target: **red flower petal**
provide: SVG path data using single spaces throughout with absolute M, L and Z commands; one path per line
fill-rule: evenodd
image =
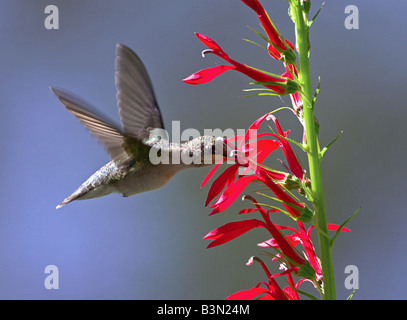
M 214 208 L 214 209 L 209 215 L 215 214 L 224 210 L 231 205 L 234 201 L 248 184 L 254 180 L 259 178 L 256 176 L 245 176 L 240 178 L 232 184 L 225 190 L 214 204 L 209 207 Z
M 191 75 L 183 80 L 183 82 L 190 84 L 195 85 L 206 83 L 228 70 L 233 69 L 237 69 L 233 66 L 225 65 L 221 65 L 214 67 L 200 70 Z
M 226 159 L 222 158 L 211 170 L 205 178 L 201 184 L 201 188 L 203 188 L 203 187 L 212 176 L 218 168 Z
M 329 230 L 338 230 L 340 226 L 335 224 L 327 224 L 328 231 Z M 351 230 L 345 227 L 344 227 L 340 230 L 343 232 L 350 232 Z
M 239 210 L 239 214 L 250 213 L 259 211 L 259 209 L 255 208 L 247 208 L 245 209 L 244 209 L 240 211 Z
M 267 113 L 255 121 L 248 129 L 245 135 L 243 140 L 242 140 L 240 145 L 240 149 L 242 149 L 244 144 L 251 138 L 255 138 L 256 136 L 257 130 L 261 124 L 267 117 L 269 114 Z
M 259 288 L 255 287 L 248 290 L 245 290 L 237 292 L 227 297 L 225 300 L 250 300 L 259 295 L 263 293 L 269 293 L 269 291 L 268 290 L 264 288 Z M 270 296 L 272 300 L 273 299 L 271 295 L 268 294 L 268 296 Z
M 263 140 L 258 140 L 248 143 L 244 146 L 244 150 L 245 152 L 247 148 L 250 152 L 249 156 L 254 154 L 254 157 L 250 157 L 258 163 L 262 163 L 266 157 L 275 150 L 279 148 L 280 144 L 278 141 L 269 139 L 261 139 Z
M 208 193 L 207 200 L 206 198 L 205 206 L 206 206 L 222 191 L 226 184 L 228 187 L 234 180 L 236 176 L 237 172 L 239 168 L 239 164 L 237 163 L 232 166 L 227 168 L 212 184 L 212 185 Z
M 264 222 L 256 219 L 250 219 L 252 220 L 237 221 L 228 223 L 210 232 L 203 238 L 204 240 L 209 239 L 215 239 L 206 247 L 209 248 L 223 244 L 241 235 L 254 228 L 264 228 L 265 226 Z
M 223 52 L 223 50 L 221 48 L 215 41 L 208 37 L 202 34 L 198 33 L 195 32 L 195 34 L 202 43 L 209 48 L 216 51 L 224 53 Z

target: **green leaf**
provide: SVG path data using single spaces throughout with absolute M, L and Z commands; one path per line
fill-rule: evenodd
M 320 161 L 321 161 L 323 157 L 325 152 L 327 151 L 329 147 L 333 145 L 339 138 L 343 133 L 343 131 L 341 131 L 335 139 L 320 151 L 320 156 L 319 154 Z
M 313 106 L 314 106 L 317 96 L 319 93 L 320 89 L 321 81 L 320 77 L 318 77 L 318 86 L 314 94 L 313 100 L 312 102 Z
M 354 218 L 355 215 L 359 212 L 361 208 L 358 208 L 349 218 L 342 223 L 336 232 L 334 237 L 330 240 L 330 245 L 331 249 L 334 243 L 334 242 L 340 233 L 342 229 L 350 220 Z
M 307 297 L 312 300 L 318 300 L 318 298 L 317 298 L 311 294 L 308 293 L 298 289 L 289 284 L 288 284 L 292 289 L 301 294 Z
M 321 6 L 320 8 L 314 16 L 309 22 L 308 26 L 311 26 L 314 21 L 321 11 L 325 4 L 325 1 L 324 1 Z
M 355 292 L 356 292 L 356 288 L 354 288 L 352 292 L 347 299 L 347 300 L 351 300 L 352 299 Z

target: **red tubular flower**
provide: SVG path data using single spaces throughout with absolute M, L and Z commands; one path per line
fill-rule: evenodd
M 201 70 L 182 80 L 186 83 L 195 85 L 205 83 L 212 80 L 212 79 L 226 71 L 226 70 L 233 69 L 244 74 L 280 95 L 290 94 L 297 91 L 298 87 L 296 83 L 290 79 L 282 77 L 273 77 L 248 66 L 240 63 L 230 58 L 217 43 L 208 37 L 198 33 L 195 34 L 201 42 L 210 49 L 203 51 L 203 55 L 209 53 L 213 53 L 233 65 L 231 66 L 224 65 L 212 68 Z
M 296 60 L 296 56 L 294 53 L 294 46 L 288 41 L 281 37 L 268 15 L 258 0 L 240 0 L 255 11 L 270 41 L 267 48 L 271 56 L 276 59 L 284 61 L 288 63 L 292 63 Z
M 264 29 L 268 36 L 270 41 L 276 46 L 283 51 L 284 51 L 288 48 L 287 47 L 284 40 L 280 38 L 279 34 L 273 25 L 268 15 L 258 0 L 240 0 L 248 6 L 253 10 L 255 11 Z

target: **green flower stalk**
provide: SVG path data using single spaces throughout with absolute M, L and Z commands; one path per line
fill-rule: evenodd
M 292 111 L 298 119 L 303 128 L 303 138 L 301 144 L 288 137 L 289 131 L 283 131 L 273 111 L 258 118 L 248 129 L 249 134 L 225 139 L 225 143 L 232 151 L 227 160 L 234 160 L 235 164 L 228 168 L 212 183 L 205 206 L 218 197 L 210 207 L 214 210 L 209 215 L 225 211 L 249 185 L 256 184 L 260 189 L 256 193 L 266 199 L 265 203 L 258 202 L 254 197 L 245 194 L 242 199 L 250 200 L 255 207 L 241 210 L 238 214 L 252 215 L 260 213 L 262 219 L 252 219 L 230 222 L 208 233 L 204 239 L 213 239 L 208 247 L 215 247 L 230 241 L 251 230 L 267 230 L 273 237 L 257 245 L 272 251 L 266 253 L 273 257 L 273 261 L 279 261 L 284 272 L 271 274 L 263 259 L 256 258 L 266 275 L 266 281 L 259 282 L 255 287 L 232 294 L 227 299 L 281 299 L 298 300 L 302 294 L 311 299 L 317 298 L 300 290 L 299 286 L 305 281 L 311 282 L 319 292 L 321 299 L 336 299 L 333 264 L 331 248 L 334 241 L 341 231 L 351 231 L 343 227 L 352 217 L 339 226 L 327 223 L 321 167 L 322 155 L 332 143 L 321 151 L 318 140 L 319 125 L 315 117 L 314 110 L 315 96 L 312 91 L 309 58 L 310 53 L 309 30 L 315 17 L 308 22 L 308 15 L 311 3 L 307 0 L 288 0 L 290 5 L 289 14 L 295 25 L 296 53 L 292 44 L 281 35 L 258 0 L 240 0 L 256 13 L 267 36 L 255 31 L 267 44 L 266 49 L 272 58 L 281 61 L 285 69 L 284 74 L 278 75 L 242 64 L 232 59 L 217 43 L 207 36 L 196 33 L 200 41 L 209 48 L 202 54 L 213 53 L 230 64 L 200 70 L 183 80 L 190 84 L 200 84 L 209 82 L 228 70 L 238 71 L 255 80 L 252 84 L 264 86 L 259 89 L 251 89 L 246 91 L 262 91 L 258 95 L 290 96 L 293 107 Z M 278 147 L 282 150 L 288 165 L 282 163 L 287 172 L 271 169 L 262 163 Z M 272 221 L 275 213 L 283 213 L 290 217 L 297 225 L 299 230 L 288 226 L 275 225 Z M 291 147 L 293 143 L 308 155 L 308 171 L 304 170 Z M 256 133 L 261 124 L 270 120 L 274 123 L 276 131 L 265 133 Z M 314 227 L 318 233 L 319 258 L 311 239 L 311 231 Z M 287 277 L 288 286 L 282 289 L 276 281 L 276 277 Z M 219 167 L 219 162 L 205 179 L 203 185 L 207 182 Z M 331 240 L 328 233 L 329 229 L 337 232 Z M 307 232 L 304 224 L 312 223 Z M 304 249 L 298 250 L 296 245 L 301 245 Z M 292 235 L 287 235 L 283 232 L 292 231 Z M 243 170 L 244 174 L 238 174 L 239 168 Z M 293 276 L 302 278 L 297 282 Z M 308 206 L 306 200 L 313 205 Z
M 315 124 L 315 120 L 314 109 L 309 62 L 309 53 L 310 49 L 309 40 L 309 31 L 310 23 L 307 18 L 310 5 L 310 1 L 296 0 L 290 0 L 290 7 L 291 16 L 295 24 L 296 40 L 296 47 L 299 58 L 299 84 L 301 87 L 301 94 L 303 105 L 304 126 L 306 141 L 305 149 L 307 152 L 311 185 L 312 202 L 314 206 L 321 260 L 321 264 L 324 281 L 324 293 L 322 298 L 327 299 L 336 299 L 333 267 L 330 240 L 328 236 L 327 222 L 321 168 L 321 155 L 318 140 L 317 128 Z

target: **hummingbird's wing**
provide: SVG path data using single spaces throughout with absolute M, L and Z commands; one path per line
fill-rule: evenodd
M 125 154 L 135 153 L 140 150 L 146 151 L 150 148 L 136 138 L 130 138 L 123 134 L 117 125 L 116 125 L 106 117 L 102 115 L 91 106 L 73 95 L 63 90 L 51 87 L 52 92 L 57 96 L 61 103 L 65 105 L 66 109 L 78 118 L 82 124 L 94 134 L 104 145 L 112 160 L 113 160 Z M 133 150 L 128 150 L 129 143 L 131 144 Z
M 156 128 L 163 129 L 164 127 L 160 110 L 156 101 L 155 96 L 151 82 L 147 72 L 140 58 L 129 48 L 121 44 L 117 44 L 116 49 L 116 67 L 115 79 L 117 90 L 117 95 L 119 113 L 123 127 L 124 133 L 132 137 L 136 137 L 143 141 L 149 137 L 150 128 Z

